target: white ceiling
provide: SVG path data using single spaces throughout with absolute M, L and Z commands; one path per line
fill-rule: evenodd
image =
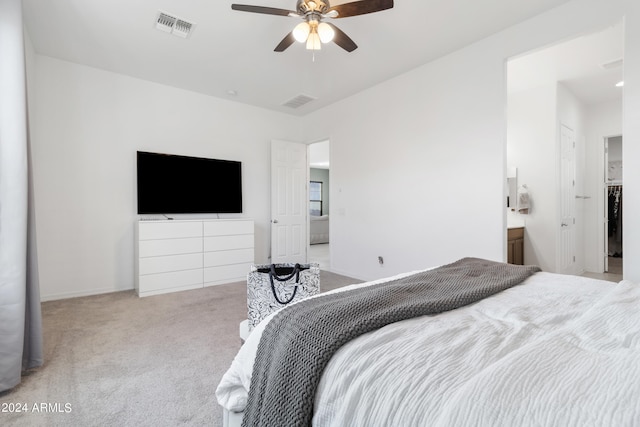
M 623 80 L 623 39 L 624 33 L 622 21 L 619 24 L 592 34 L 586 35 L 510 60 L 508 64 L 508 91 L 513 92 L 533 88 L 558 82 L 562 83 L 585 104 L 593 104 L 622 99 L 622 88 L 616 87 L 616 83 Z M 615 63 L 615 66 L 606 67 L 602 65 Z
M 281 54 L 272 50 L 297 22 L 295 18 L 231 11 L 231 1 L 203 0 L 23 0 L 26 26 L 37 53 L 126 75 L 290 114 L 304 115 L 358 92 L 561 4 L 568 0 L 396 0 L 394 8 L 386 11 L 331 21 L 352 38 L 360 47 L 349 54 L 334 44 L 327 45 L 314 56 L 301 45 L 295 44 Z M 196 24 L 191 36 L 184 39 L 154 29 L 159 9 Z M 289 9 L 295 9 L 295 0 L 235 0 L 240 3 Z M 301 93 L 317 99 L 294 110 L 281 105 Z M 347 2 L 335 0 L 334 5 Z

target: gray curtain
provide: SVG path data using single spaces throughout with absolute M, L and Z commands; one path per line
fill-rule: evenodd
M 42 327 L 35 244 L 33 202 L 29 155 L 25 60 L 21 0 L 0 0 L 0 392 L 11 389 L 21 381 L 22 371 L 42 364 Z

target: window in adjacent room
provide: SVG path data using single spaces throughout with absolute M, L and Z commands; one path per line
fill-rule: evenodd
M 318 181 L 310 181 L 309 193 L 310 203 L 310 215 L 315 216 L 322 216 L 322 182 Z

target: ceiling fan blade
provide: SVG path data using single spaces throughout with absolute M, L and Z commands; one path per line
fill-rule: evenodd
M 393 8 L 394 5 L 393 0 L 360 0 L 331 7 L 330 11 L 337 11 L 338 15 L 337 18 L 341 18 L 366 14 L 385 10 Z
M 341 30 L 337 27 L 330 23 L 326 23 L 332 27 L 335 33 L 334 35 L 333 42 L 348 52 L 351 52 L 358 48 L 355 42 Z
M 291 14 L 297 15 L 297 13 L 293 11 L 282 9 L 267 7 L 258 6 L 250 5 L 236 4 L 232 4 L 231 7 L 233 10 L 265 14 L 283 16 L 288 16 Z
M 296 41 L 293 35 L 293 32 L 290 32 L 276 47 L 274 50 L 276 52 L 282 52 L 288 48 L 290 46 Z

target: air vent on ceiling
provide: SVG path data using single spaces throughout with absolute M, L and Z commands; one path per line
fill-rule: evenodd
M 195 25 L 194 23 L 185 20 L 169 14 L 165 12 L 159 11 L 156 21 L 156 29 L 165 32 L 170 33 L 179 37 L 185 38 L 189 37 Z
M 603 69 L 612 69 L 621 67 L 623 64 L 623 60 L 622 58 L 614 60 L 610 61 L 609 61 L 600 65 Z
M 282 105 L 288 107 L 295 109 L 300 107 L 316 99 L 316 98 L 307 95 L 301 94 L 283 103 Z

